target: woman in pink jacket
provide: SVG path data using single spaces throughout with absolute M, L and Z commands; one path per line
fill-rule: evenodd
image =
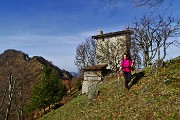
M 120 62 L 120 67 L 119 72 L 121 69 L 125 80 L 125 89 L 126 87 L 129 91 L 130 87 L 128 85 L 129 81 L 130 83 L 131 77 L 131 68 L 133 65 L 133 63 L 128 54 L 124 54 L 123 57 L 123 58 Z

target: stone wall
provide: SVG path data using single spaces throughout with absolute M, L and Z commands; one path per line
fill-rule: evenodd
M 82 94 L 89 92 L 91 88 L 95 85 L 96 85 L 103 80 L 102 79 L 101 71 L 85 71 L 83 76 L 84 78 L 82 85 Z
M 111 69 L 112 70 L 114 69 L 117 64 L 118 66 L 119 61 L 122 57 L 123 54 L 127 52 L 128 53 L 130 53 L 131 39 L 131 34 L 133 34 L 132 31 L 127 28 L 126 30 L 114 32 L 107 33 L 103 34 L 103 32 L 101 29 L 98 35 L 92 36 L 92 38 L 96 40 L 96 50 L 97 60 L 97 64 L 100 64 L 107 63 L 108 65 L 107 69 Z M 109 57 L 105 59 L 104 59 L 103 55 L 104 56 L 107 56 Z M 112 63 L 116 63 L 116 65 L 115 64 L 110 64 Z M 106 53 L 107 53 L 109 54 L 106 55 Z M 109 56 L 107 55 L 111 55 L 112 56 Z M 112 66 L 110 65 L 114 65 Z M 115 57 L 112 57 L 113 56 Z

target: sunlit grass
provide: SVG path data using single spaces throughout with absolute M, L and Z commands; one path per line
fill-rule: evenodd
M 147 77 L 142 77 L 138 82 L 131 87 L 130 91 L 127 91 L 124 87 L 124 81 L 122 77 L 120 81 L 120 86 L 118 86 L 118 82 L 116 78 L 113 80 L 107 81 L 98 86 L 99 94 L 92 100 L 90 104 L 88 102 L 88 95 L 82 95 L 72 99 L 72 101 L 58 109 L 47 114 L 40 120 L 92 120 L 113 120 L 117 119 L 122 120 L 120 119 L 130 120 L 128 119 L 142 120 L 146 119 L 151 120 L 161 119 L 166 120 L 176 120 L 180 119 L 180 91 L 179 93 L 180 87 L 180 59 L 178 58 L 173 61 L 167 63 L 163 68 L 159 68 L 152 74 L 148 75 L 149 70 L 145 70 L 146 74 L 144 75 Z

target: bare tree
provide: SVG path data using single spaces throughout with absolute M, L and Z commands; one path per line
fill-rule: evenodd
M 135 61 L 135 65 L 138 66 L 140 66 L 141 62 L 140 55 L 139 57 L 139 52 L 138 52 L 139 50 L 137 46 L 135 46 L 134 42 L 131 40 L 130 44 L 129 41 L 124 41 L 124 39 L 122 38 L 118 38 L 117 37 L 116 42 L 111 42 L 111 40 L 103 41 L 105 42 L 100 42 L 98 43 L 96 55 L 97 63 L 108 63 L 110 67 L 111 70 L 113 71 L 117 71 L 119 66 L 119 62 L 122 58 L 122 56 L 125 52 L 129 52 L 129 48 L 130 50 L 130 55 L 132 60 Z M 127 43 L 124 43 L 125 42 Z
M 130 51 L 131 55 L 131 59 L 133 60 L 134 64 L 136 67 L 136 69 L 140 69 L 142 65 L 142 62 L 140 54 L 140 50 L 137 44 L 136 45 L 136 41 L 133 39 L 131 39 L 131 47 Z
M 103 42 L 99 42 L 97 48 L 96 56 L 97 60 L 97 63 L 108 63 L 110 67 L 111 70 L 116 71 L 118 68 L 119 60 L 121 59 L 121 55 L 126 51 L 126 47 L 122 47 L 124 46 L 127 45 L 120 41 L 124 41 L 125 40 L 121 40 L 119 37 L 116 41 L 117 42 L 112 42 L 109 40 Z
M 172 38 L 178 35 L 179 35 L 179 20 L 175 20 L 174 18 L 170 17 L 169 17 L 166 19 L 159 15 L 155 18 L 157 19 L 145 16 L 143 16 L 138 22 L 136 19 L 135 26 L 133 29 L 134 33 L 134 37 L 136 44 L 137 45 L 138 45 L 143 56 L 143 60 L 144 66 L 146 66 L 154 59 L 158 52 L 158 59 L 162 59 L 162 60 L 166 57 L 167 53 L 166 52 L 168 47 L 173 44 L 177 44 L 178 42 L 177 40 L 171 39 L 169 38 Z M 162 51 L 163 48 L 163 53 Z
M 3 93 L 1 102 L 0 107 L 0 113 L 2 113 L 3 109 L 3 105 L 5 102 L 5 98 L 7 91 L 8 87 L 7 89 L 6 87 Z
M 115 40 L 95 41 L 91 39 L 87 39 L 87 40 L 77 47 L 76 52 L 76 58 L 75 63 L 78 67 L 80 71 L 83 67 L 87 66 L 94 65 L 101 63 L 108 63 L 108 65 L 112 71 L 117 71 L 120 59 L 122 59 L 122 54 L 126 53 L 124 52 L 129 52 L 130 46 L 130 38 L 125 38 L 129 40 L 125 40 L 124 38 L 118 37 L 120 38 L 116 38 L 116 40 Z M 136 62 L 136 66 L 137 65 L 141 64 L 139 55 L 138 54 L 137 49 L 136 49 L 132 47 L 133 48 L 133 55 L 132 53 L 133 59 L 134 61 L 139 60 Z M 135 53 L 136 51 L 137 53 Z
M 93 39 L 89 38 L 90 39 L 86 39 L 86 41 L 80 44 L 76 49 L 76 50 L 75 64 L 78 68 L 80 72 L 82 68 L 86 66 L 95 65 L 96 63 L 96 43 Z
M 9 120 L 10 109 L 11 109 L 13 99 L 15 95 L 15 89 L 16 81 L 14 80 L 12 75 L 10 73 L 9 78 L 8 84 L 9 82 L 8 89 L 8 93 L 9 91 L 8 96 L 8 101 L 6 113 L 5 118 L 5 120 Z
M 173 11 L 173 4 L 175 4 L 174 0 L 129 0 L 131 4 L 135 7 L 147 7 L 149 9 L 148 14 L 154 15 L 155 13 L 155 15 L 161 13 L 161 14 L 165 14 L 169 13 Z M 119 9 L 117 9 L 118 7 L 118 1 L 119 3 L 122 1 L 118 0 L 107 0 L 109 1 L 109 5 L 113 8 L 113 14 Z
M 0 92 L 3 94 L 0 94 L 1 97 L 0 98 L 1 101 L 0 106 L 0 119 L 11 120 L 11 119 L 24 120 L 26 115 L 27 115 L 24 110 L 28 99 L 30 95 L 29 82 L 30 72 L 27 64 L 24 61 L 24 66 L 20 66 L 18 62 L 13 62 L 13 60 L 9 60 L 6 64 L 5 66 L 0 68 L 2 72 L 1 72 L 0 76 L 5 79 L 3 79 L 0 84 L 1 84 L 0 87 L 1 87 Z
M 163 59 L 161 60 L 165 59 L 165 58 L 167 54 L 167 49 L 170 45 L 174 45 L 173 44 L 178 46 L 178 45 L 180 41 L 179 41 L 175 39 L 173 40 L 174 39 L 169 40 L 169 38 L 173 38 L 179 36 L 180 32 L 179 29 L 180 31 L 180 21 L 178 18 L 176 21 L 176 19 L 172 17 L 167 17 L 169 18 L 165 19 L 161 16 L 158 16 L 159 20 L 158 26 L 159 24 L 159 30 L 157 31 L 156 32 L 157 35 L 156 40 L 158 51 L 158 59 Z M 161 52 L 161 48 L 160 50 L 161 47 L 163 52 Z
M 168 1 L 170 5 L 172 4 L 173 0 L 129 0 L 133 3 L 131 4 L 134 4 L 135 7 L 139 7 L 146 6 L 151 8 L 156 7 L 158 7 L 162 5 L 165 1 Z M 118 2 L 119 1 L 121 0 L 109 0 L 109 4 L 115 8 L 116 8 L 116 6 Z
M 120 46 L 122 46 L 122 43 L 120 42 L 109 42 L 111 41 L 100 42 L 97 47 L 95 40 L 91 39 L 87 39 L 86 42 L 83 43 L 77 47 L 76 52 L 76 58 L 75 63 L 78 67 L 80 70 L 83 67 L 91 65 L 95 65 L 97 60 L 97 63 L 109 63 L 107 64 L 111 65 L 111 69 L 116 70 L 119 63 L 118 62 L 120 58 L 119 56 L 119 52 L 117 51 L 125 51 L 120 49 L 124 48 Z
M 137 7 L 145 6 L 152 7 L 157 7 L 161 5 L 162 5 L 165 0 L 131 0 L 132 3 Z M 174 0 L 170 0 L 168 1 L 172 1 Z

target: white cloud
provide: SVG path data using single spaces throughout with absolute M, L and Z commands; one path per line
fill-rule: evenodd
M 98 29 L 94 30 L 93 30 L 77 33 L 79 34 L 69 35 L 60 36 L 56 35 L 35 35 L 31 34 L 23 35 L 16 35 L 0 36 L 0 43 L 1 41 L 0 48 L 1 53 L 5 50 L 9 49 L 13 49 L 20 50 L 28 54 L 29 54 L 30 57 L 35 56 L 41 56 L 48 60 L 49 61 L 51 61 L 57 66 L 61 69 L 64 69 L 69 71 L 73 71 L 77 72 L 77 68 L 74 64 L 75 54 L 76 56 L 76 50 L 77 46 L 87 39 L 87 38 L 98 34 Z M 174 56 L 179 56 L 178 50 L 179 49 L 175 47 L 171 47 L 168 51 L 168 54 L 167 59 L 170 59 L 176 57 Z M 104 29 L 104 33 L 117 31 L 122 30 L 124 30 L 117 27 L 112 28 Z
M 61 69 L 64 69 L 69 71 L 73 71 L 77 72 L 76 67 L 74 64 L 74 62 L 76 51 L 76 47 L 80 44 L 85 40 L 87 34 L 81 33 L 79 35 L 65 36 L 55 36 L 47 35 L 41 36 L 43 35 L 16 35 L 0 36 L 0 43 L 1 41 L 0 47 L 0 51 L 2 52 L 5 50 L 10 49 L 14 49 L 22 51 L 28 54 L 29 54 L 30 57 L 35 56 L 41 56 L 48 60 L 49 61 L 51 61 L 57 66 Z

